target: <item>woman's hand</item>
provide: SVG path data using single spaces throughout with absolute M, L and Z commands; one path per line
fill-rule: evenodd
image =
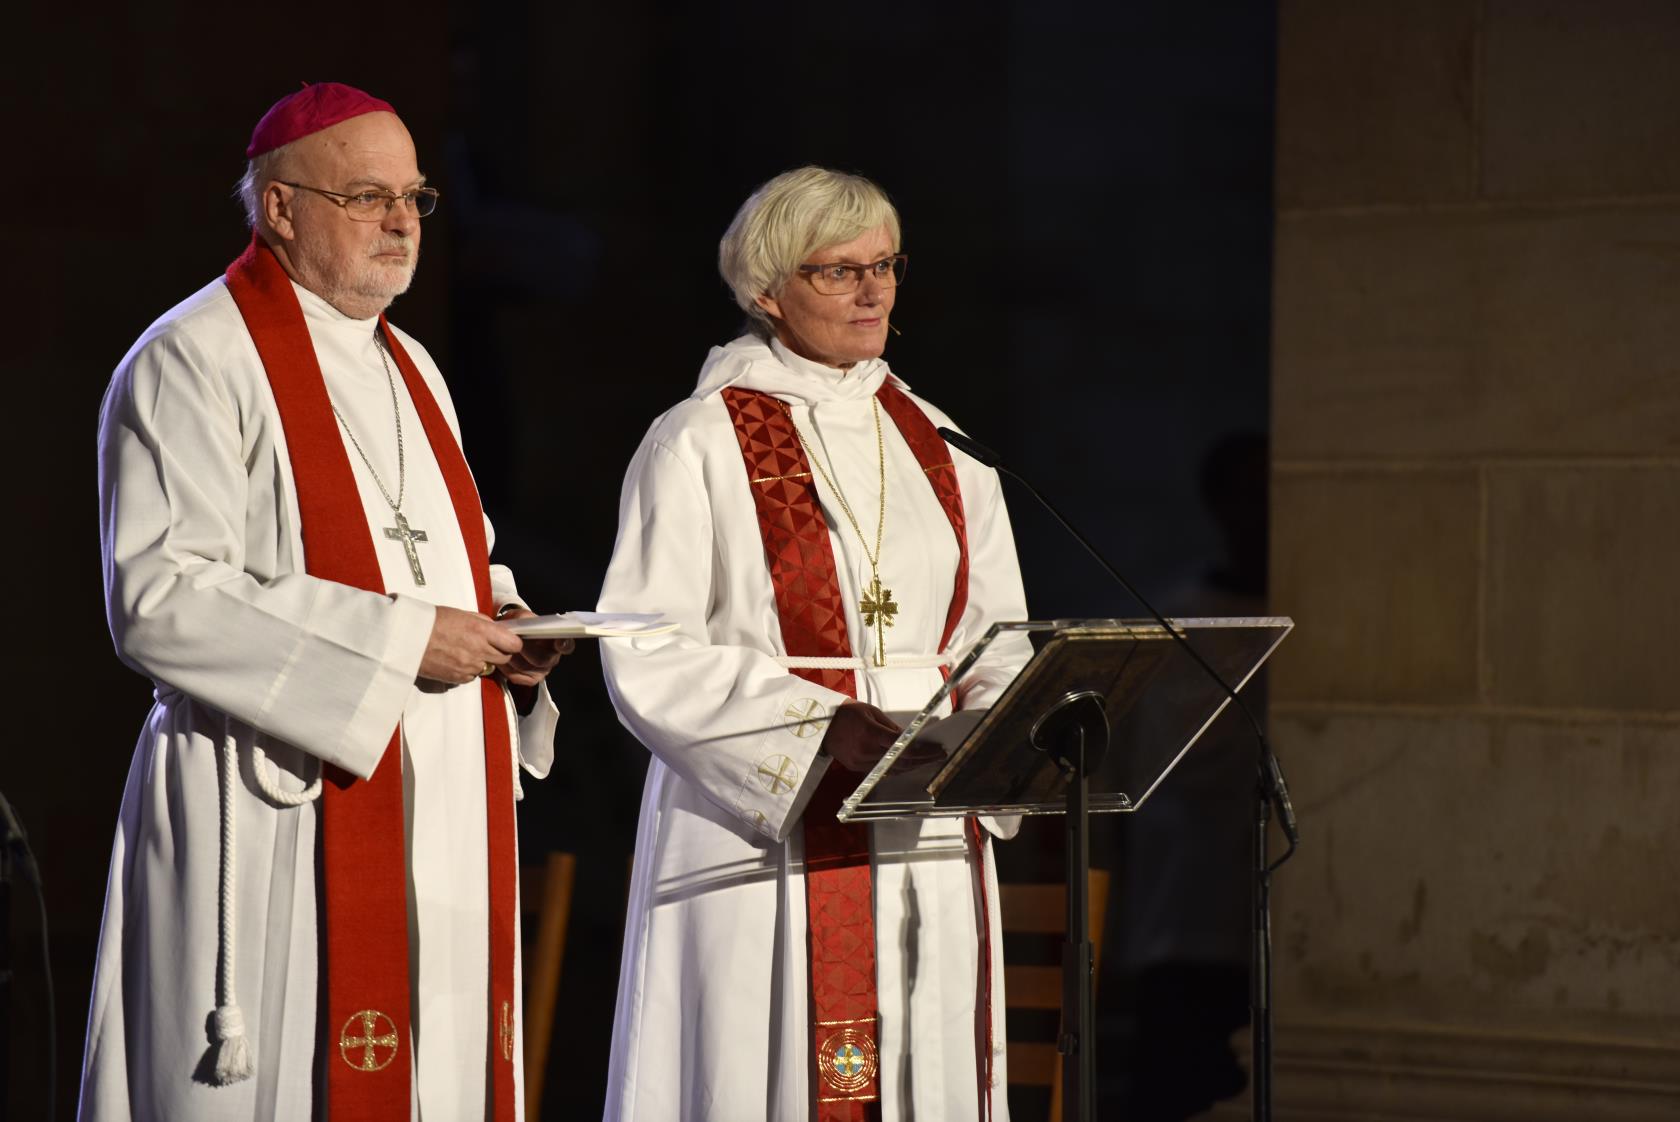
M 842 704 L 832 717 L 819 750 L 845 769 L 862 774 L 871 771 L 903 730 L 879 708 L 865 703 L 849 701 Z M 938 745 L 925 745 L 918 741 L 908 746 L 895 762 L 894 769 L 912 768 L 944 757 Z

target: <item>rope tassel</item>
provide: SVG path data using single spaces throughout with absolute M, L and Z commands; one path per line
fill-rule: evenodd
M 212 1016 L 212 1037 L 215 1048 L 214 1083 L 223 1086 L 250 1078 L 254 1069 L 254 1058 L 245 1029 L 244 1020 L 235 995 L 235 854 L 236 820 L 234 798 L 234 782 L 238 769 L 236 738 L 225 729 L 222 750 L 220 883 L 219 906 L 220 933 L 218 990 L 221 1001 Z
M 225 726 L 221 755 L 220 816 L 221 822 L 218 971 L 217 990 L 220 1001 L 211 1017 L 211 1037 L 215 1052 L 213 1083 L 224 1086 L 250 1078 L 255 1068 L 254 1052 L 246 1032 L 243 1014 L 235 996 L 236 906 L 236 833 L 235 782 L 238 775 L 238 743 L 232 728 Z M 254 741 L 251 748 L 253 771 L 258 787 L 271 803 L 280 807 L 298 807 L 319 797 L 323 783 L 319 776 L 302 792 L 288 792 L 279 787 L 265 753 Z
M 213 1015 L 212 1035 L 217 1043 L 213 1079 L 219 1085 L 226 1085 L 248 1079 L 254 1072 L 254 1059 L 245 1028 L 242 1012 L 237 1005 L 230 1004 L 217 1007 Z

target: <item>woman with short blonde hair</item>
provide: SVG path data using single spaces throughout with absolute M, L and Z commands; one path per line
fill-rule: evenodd
M 718 268 L 742 310 L 749 316 L 749 328 L 765 340 L 775 333 L 770 316 L 757 304 L 757 296 L 780 289 L 816 248 L 844 243 L 873 228 L 885 227 L 893 254 L 900 250 L 901 234 L 898 213 L 883 190 L 862 176 L 809 166 L 786 172 L 761 185 L 743 204 L 719 243 Z
M 639 826 L 606 1105 L 607 1120 L 854 1119 L 874 1101 L 883 1120 L 1005 1118 L 1000 944 L 989 838 L 1013 833 L 1013 821 L 939 819 L 840 825 L 835 810 L 896 739 L 904 715 L 927 704 L 956 653 L 1000 620 L 1027 618 L 1013 541 L 996 474 L 950 452 L 935 429 L 953 422 L 894 376 L 881 357 L 906 266 L 897 212 L 880 188 L 861 176 L 807 166 L 770 179 L 746 200 L 719 244 L 719 269 L 749 321 L 749 333 L 709 352 L 693 394 L 653 422 L 625 477 L 617 542 L 600 601 L 602 611 L 661 611 L 680 625 L 672 635 L 602 643 L 606 681 L 621 719 L 652 753 Z M 988 706 L 1026 660 L 1024 644 L 994 644 L 955 700 L 960 709 Z M 911 746 L 900 760 L 932 762 L 938 752 Z

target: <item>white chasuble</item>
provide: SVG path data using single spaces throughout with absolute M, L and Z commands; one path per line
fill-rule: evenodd
M 337 1059 L 336 1037 L 322 1041 L 316 1021 L 318 819 L 314 803 L 280 808 L 254 782 L 252 745 L 262 749 L 282 790 L 301 791 L 326 761 L 365 778 L 378 766 L 402 768 L 407 856 L 415 1118 L 436 1122 L 485 1117 L 488 988 L 487 871 L 482 713 L 477 688 L 415 683 L 437 604 L 476 611 L 471 571 L 450 498 L 400 374 L 392 372 L 401 416 L 403 471 L 398 468 L 397 419 L 371 321 L 348 319 L 314 294 L 295 287 L 332 402 L 349 431 L 344 440 L 389 596 L 306 575 L 288 451 L 261 363 L 232 299 L 219 279 L 154 323 L 119 366 L 103 405 L 100 436 L 101 507 L 109 622 L 121 657 L 156 683 L 156 701 L 134 754 L 117 829 L 89 1017 L 81 1103 L 83 1119 L 305 1120 L 318 1110 L 317 1065 Z M 238 744 L 240 775 L 234 787 L 235 988 L 257 1069 L 250 1079 L 219 1087 L 209 1081 L 207 1021 L 217 1002 L 219 844 L 218 755 L 226 737 Z M 547 774 L 557 714 L 544 689 L 530 717 L 510 716 L 518 761 L 535 776 Z M 453 429 L 459 431 L 443 377 L 422 346 L 398 333 Z M 426 540 L 415 544 L 426 584 L 417 584 L 380 483 L 396 498 L 400 478 L 402 515 Z M 519 599 L 508 570 L 491 566 L 496 602 Z M 391 731 L 401 724 L 401 760 L 383 759 Z
M 825 513 L 863 701 L 897 712 L 919 710 L 942 683 L 936 653 L 952 597 L 958 549 L 951 525 L 916 458 L 883 410 L 879 454 L 872 396 L 891 372 L 878 360 L 841 372 L 748 337 L 711 351 L 695 394 L 653 423 L 625 477 L 617 544 L 599 605 L 603 611 L 663 611 L 681 627 L 669 636 L 602 643 L 608 686 L 621 719 L 653 755 L 644 792 L 620 978 L 606 1108 L 607 1120 L 804 1119 L 810 1116 L 807 944 L 801 813 L 823 773 L 822 719 L 848 698 L 789 673 L 758 521 L 737 438 L 719 392 L 731 384 L 786 400 L 810 452 L 849 503 L 866 543 L 819 474 L 815 490 Z M 959 819 L 872 825 L 882 1118 L 889 1121 L 981 1118 L 978 1053 L 981 955 L 992 955 L 993 1117 L 1005 1118 L 1001 949 L 989 843 L 977 859 Z M 948 649 L 958 653 L 996 621 L 1027 618 L 1018 565 L 996 474 L 958 456 L 956 462 L 969 533 L 970 597 Z M 1025 643 L 1005 643 L 977 670 L 961 706 L 990 705 L 1026 659 Z M 899 607 L 891 628 L 865 626 L 858 607 L 875 574 L 870 562 L 884 478 L 886 507 L 878 576 Z M 913 398 L 937 426 L 952 423 L 941 411 Z M 987 821 L 990 831 L 1008 837 L 1016 823 Z

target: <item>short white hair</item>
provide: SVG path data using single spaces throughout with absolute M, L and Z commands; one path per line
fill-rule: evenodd
M 886 226 L 894 254 L 900 250 L 901 230 L 898 213 L 884 191 L 866 177 L 809 165 L 780 174 L 757 188 L 742 205 L 719 243 L 718 268 L 740 308 L 747 314 L 749 330 L 764 339 L 774 335 L 770 316 L 757 302 L 757 296 L 777 294 L 811 253 L 820 248 L 850 241 L 877 227 Z
M 278 178 L 280 165 L 291 145 L 289 144 L 260 154 L 249 161 L 245 172 L 235 186 L 235 195 L 244 210 L 248 227 L 253 231 L 260 231 L 266 228 L 263 221 L 262 194 L 267 183 L 271 180 Z

